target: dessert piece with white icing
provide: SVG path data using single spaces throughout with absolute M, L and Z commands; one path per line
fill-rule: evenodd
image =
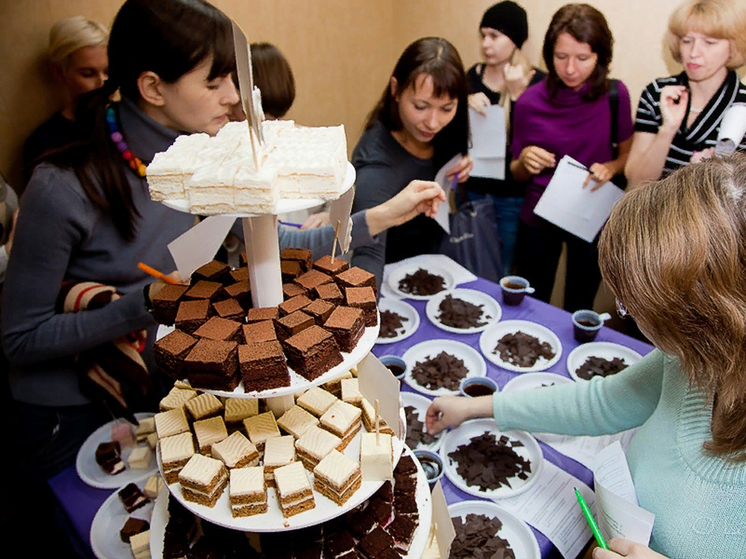
M 361 438 L 360 455 L 360 463 L 362 471 L 362 476 L 365 481 L 380 481 L 393 479 L 393 445 L 392 438 L 389 434 L 384 434 L 380 433 L 364 433 Z

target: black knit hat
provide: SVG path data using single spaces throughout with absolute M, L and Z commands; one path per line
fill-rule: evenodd
M 480 24 L 480 28 L 491 28 L 499 31 L 510 38 L 517 47 L 521 48 L 528 36 L 528 24 L 526 11 L 516 3 L 510 0 L 505 0 L 494 5 L 487 10 L 484 14 Z

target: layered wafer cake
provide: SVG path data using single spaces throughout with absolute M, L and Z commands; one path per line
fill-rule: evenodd
M 278 498 L 282 514 L 286 518 L 315 508 L 315 501 L 311 484 L 308 479 L 304 466 L 299 462 L 294 462 L 290 464 L 276 469 L 274 472 Z
M 183 360 L 191 349 L 197 342 L 197 338 L 190 335 L 177 329 L 155 342 L 153 352 L 155 361 L 161 371 L 172 379 L 177 379 L 182 377 L 183 369 Z
M 235 468 L 230 471 L 229 498 L 233 518 L 246 517 L 267 512 L 268 508 L 266 487 L 263 467 L 255 467 Z
M 318 426 L 319 420 L 313 415 L 300 406 L 295 405 L 284 413 L 277 422 L 278 426 L 285 432 L 293 436 L 298 440 L 306 430 L 313 426 Z
M 290 386 L 290 376 L 285 356 L 279 342 L 275 341 L 262 342 L 240 345 L 238 357 L 240 373 L 245 391 L 257 391 Z
M 314 488 L 323 495 L 342 507 L 356 491 L 360 488 L 362 480 L 360 465 L 336 450 L 332 450 L 314 469 Z
M 350 379 L 343 379 L 341 382 L 341 389 L 342 401 L 354 405 L 358 407 L 362 407 L 363 396 L 359 389 L 359 383 L 357 378 Z
M 313 325 L 283 342 L 283 346 L 289 365 L 297 373 L 309 380 L 313 380 L 342 362 L 343 360 L 336 342 L 332 334 L 320 327 Z
M 150 530 L 146 530 L 130 537 L 129 542 L 132 553 L 135 559 L 151 559 L 150 548 Z
M 362 411 L 362 419 L 364 426 L 367 431 L 372 432 L 376 430 L 375 420 L 376 416 L 374 407 L 367 399 L 363 397 L 360 404 Z M 383 433 L 395 436 L 394 432 L 383 419 L 379 415 L 379 433 Z
M 188 400 L 197 396 L 197 392 L 189 388 L 179 388 L 174 386 L 164 398 L 160 400 L 159 405 L 160 410 L 166 411 L 183 407 Z
M 200 452 L 204 454 L 210 454 L 212 446 L 228 437 L 227 431 L 223 417 L 218 416 L 194 422 L 193 427 Z
M 338 401 L 326 412 L 320 418 L 321 427 L 342 439 L 345 448 L 360 429 L 361 425 L 361 410 L 353 405 L 340 401 Z
M 344 445 L 341 438 L 325 430 L 318 427 L 309 427 L 295 443 L 296 451 L 298 456 L 306 468 L 310 471 L 324 458 L 334 450 L 344 450 Z
M 250 440 L 257 448 L 262 453 L 267 440 L 274 437 L 280 437 L 281 435 L 274 416 L 272 412 L 265 412 L 244 420 L 244 426 Z
M 256 447 L 239 431 L 236 431 L 225 439 L 212 445 L 211 450 L 212 457 L 221 460 L 228 469 L 239 468 L 259 465 L 260 455 Z
M 365 331 L 365 323 L 362 309 L 341 306 L 337 306 L 332 312 L 324 324 L 324 328 L 330 331 L 334 336 L 341 351 L 348 353 L 353 350 Z
M 181 470 L 195 453 L 193 438 L 190 432 L 180 433 L 169 437 L 161 438 L 159 442 L 162 467 L 164 476 L 168 484 L 175 483 L 178 479 L 178 475 Z
M 147 440 L 148 435 L 155 432 L 155 422 L 153 417 L 148 417 L 139 420 L 139 424 L 135 430 L 135 436 L 138 443 Z
M 279 468 L 294 462 L 296 457 L 295 448 L 295 438 L 289 435 L 288 436 L 274 437 L 267 440 L 264 449 L 264 458 L 263 462 L 265 481 L 269 486 L 275 486 L 274 471 Z
M 220 497 L 228 481 L 228 473 L 222 461 L 195 454 L 190 459 L 178 475 L 178 480 L 182 487 L 183 496 L 187 500 L 212 508 Z
M 152 459 L 152 452 L 148 446 L 138 446 L 132 450 L 127 460 L 128 466 L 134 470 L 147 470 L 150 466 Z
M 218 398 L 211 394 L 207 393 L 202 393 L 197 396 L 189 400 L 184 404 L 191 417 L 196 421 L 215 416 L 222 413 L 224 407 Z
M 258 414 L 259 406 L 259 401 L 256 399 L 232 398 L 226 398 L 224 405 L 225 409 L 224 418 L 227 426 L 229 430 L 234 427 L 242 425 L 243 420 Z
M 177 408 L 167 411 L 158 413 L 154 416 L 156 431 L 160 439 L 181 433 L 189 432 L 189 425 L 183 408 Z
M 297 398 L 296 404 L 318 417 L 324 414 L 338 399 L 337 397 L 320 387 L 312 387 Z
M 324 389 L 328 391 L 338 398 L 341 398 L 341 380 L 353 378 L 352 371 L 347 371 L 339 377 L 322 385 Z
M 393 445 L 392 436 L 380 433 L 364 433 L 361 438 L 360 455 L 360 462 L 364 480 L 379 481 L 393 479 Z

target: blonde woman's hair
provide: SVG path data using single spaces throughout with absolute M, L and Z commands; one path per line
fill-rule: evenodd
M 96 22 L 89 20 L 82 16 L 74 16 L 56 22 L 51 28 L 49 36 L 49 47 L 48 52 L 50 60 L 54 63 L 64 68 L 70 55 L 75 51 L 81 48 L 96 46 L 107 45 L 108 39 L 108 31 L 104 26 Z
M 676 9 L 670 16 L 666 40 L 674 61 L 681 62 L 680 39 L 690 32 L 695 31 L 714 38 L 729 40 L 731 53 L 726 65 L 727 69 L 735 69 L 743 66 L 746 61 L 746 3 L 742 0 L 687 0 Z
M 503 87 L 499 90 L 500 98 L 499 105 L 504 109 L 506 134 L 510 135 L 511 116 L 511 98 L 507 90 L 507 84 L 503 84 Z M 520 48 L 516 48 L 513 53 L 510 60 L 510 64 L 514 66 L 519 66 L 522 68 L 524 75 L 528 75 L 533 69 L 532 65 Z
M 731 461 L 746 461 L 746 156 L 739 154 L 724 159 L 718 158 L 685 167 L 662 180 L 628 192 L 615 207 L 600 238 L 599 263 L 603 277 L 640 327 L 663 352 L 678 358 L 681 370 L 692 384 L 704 391 L 713 405 L 710 440 L 704 444 L 704 448 Z

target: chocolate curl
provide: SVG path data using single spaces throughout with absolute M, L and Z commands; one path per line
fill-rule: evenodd
M 339 232 L 341 224 L 341 220 L 337 220 L 337 224 L 335 228 L 335 234 L 332 251 L 331 256 L 331 263 L 333 264 L 335 261 L 335 255 L 338 239 Z

